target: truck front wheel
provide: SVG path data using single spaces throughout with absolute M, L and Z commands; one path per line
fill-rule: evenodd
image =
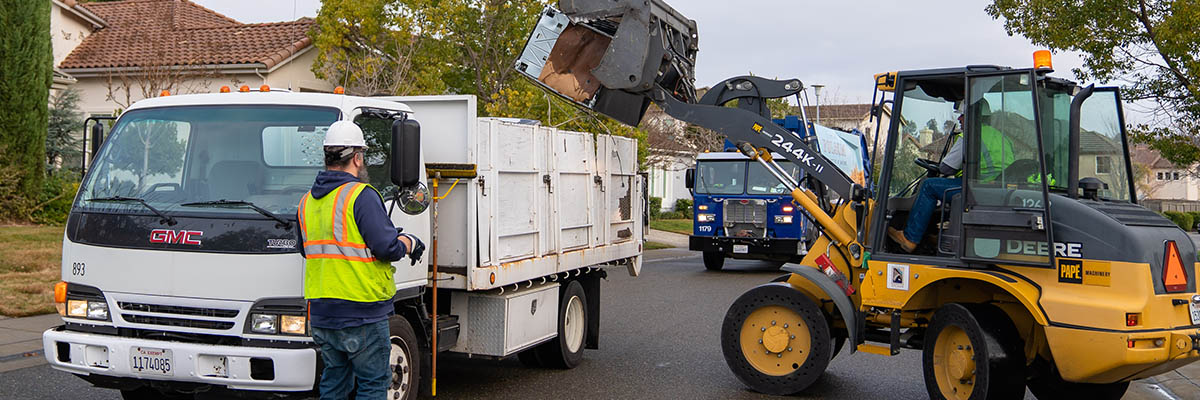
M 724 254 L 720 252 L 703 252 L 703 261 L 706 269 L 710 271 L 718 271 L 722 269 L 725 259 Z
M 390 336 L 390 344 L 389 365 L 392 371 L 392 379 L 387 391 L 387 399 L 408 400 L 416 399 L 418 390 L 418 380 L 420 376 L 420 355 L 415 333 L 410 324 L 403 316 L 395 315 L 390 318 L 389 324 Z
M 558 320 L 558 333 L 557 338 L 539 346 L 537 358 L 543 366 L 565 369 L 573 368 L 581 362 L 584 345 L 586 341 L 587 313 L 587 299 L 582 286 L 579 282 L 574 280 L 569 282 L 561 293 Z

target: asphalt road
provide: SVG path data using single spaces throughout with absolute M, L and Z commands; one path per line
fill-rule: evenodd
M 609 279 L 602 284 L 601 349 L 585 351 L 585 361 L 572 371 L 525 367 L 516 360 L 491 360 L 444 357 L 440 360 L 438 397 L 450 399 L 467 398 L 511 399 L 550 398 L 595 399 L 741 399 L 770 398 L 747 390 L 727 368 L 719 348 L 719 324 L 732 301 L 744 291 L 782 274 L 766 263 L 751 261 L 728 261 L 723 272 L 705 272 L 699 257 L 683 249 L 653 251 L 653 257 L 669 257 L 646 263 L 639 278 L 629 277 L 623 269 L 610 270 Z M 827 399 L 927 399 L 923 384 L 919 351 L 905 351 L 895 358 L 842 352 L 830 365 L 824 376 L 800 398 Z M 0 399 L 42 399 L 81 398 L 96 400 L 121 398 L 117 391 L 93 388 L 82 380 L 44 365 L 0 374 Z

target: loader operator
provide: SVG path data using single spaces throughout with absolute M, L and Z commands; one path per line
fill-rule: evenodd
M 362 130 L 351 121 L 338 121 L 330 126 L 324 140 L 325 171 L 319 173 L 311 190 L 299 203 L 299 218 L 305 259 L 304 292 L 308 301 L 313 340 L 320 347 L 324 368 L 319 386 L 321 399 L 347 399 L 357 378 L 357 399 L 384 399 L 392 378 L 388 359 L 390 351 L 388 318 L 394 311 L 391 299 L 395 293 L 392 263 L 408 255 L 415 266 L 426 246 L 414 235 L 402 233 L 394 227 L 375 188 L 363 181 L 368 180 L 364 157 L 366 146 Z
M 905 252 L 912 253 L 921 241 L 937 204 L 946 200 L 947 190 L 962 188 L 963 143 L 966 141 L 959 139 L 952 146 L 938 165 L 940 173 L 951 177 L 928 177 L 920 186 L 918 197 L 914 202 L 903 231 L 890 227 L 887 232 L 889 237 L 900 245 Z M 979 180 L 984 182 L 995 180 L 1005 168 L 1014 162 L 1014 155 L 1011 141 L 991 125 L 991 111 L 986 99 L 980 99 L 977 104 L 979 108 L 981 121 L 980 134 L 981 139 Z M 964 114 L 958 113 L 958 126 L 963 126 Z

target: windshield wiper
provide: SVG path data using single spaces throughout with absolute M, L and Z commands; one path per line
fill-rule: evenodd
M 161 217 L 160 224 L 164 223 L 169 226 L 174 226 L 177 222 L 174 218 L 157 209 L 141 198 L 118 196 L 111 196 L 107 197 L 88 198 L 84 201 L 97 202 L 137 202 L 157 215 Z
M 188 207 L 248 207 L 261 214 L 279 222 L 283 229 L 291 229 L 292 223 L 279 216 L 248 201 L 240 200 L 228 200 L 222 199 L 220 200 L 194 202 L 181 204 L 181 206 Z

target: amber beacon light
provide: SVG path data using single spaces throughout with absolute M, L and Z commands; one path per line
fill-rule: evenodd
M 1053 71 L 1052 61 L 1051 54 L 1049 50 L 1038 50 L 1033 53 L 1034 62 L 1034 66 L 1038 71 L 1051 72 Z

